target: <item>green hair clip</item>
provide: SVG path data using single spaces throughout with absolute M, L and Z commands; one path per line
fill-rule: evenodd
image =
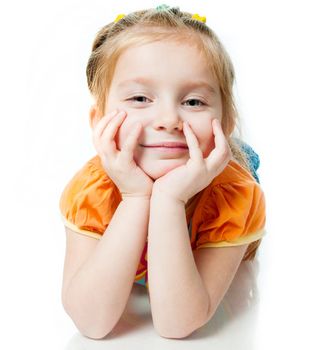
M 158 11 L 162 11 L 170 9 L 171 7 L 165 4 L 162 4 L 156 7 L 157 12 Z
M 158 12 L 170 10 L 174 10 L 179 11 L 179 7 L 172 7 L 168 5 L 164 4 L 157 6 L 156 9 Z M 206 18 L 205 16 L 201 16 L 198 14 L 193 14 L 192 17 L 192 19 L 206 23 Z

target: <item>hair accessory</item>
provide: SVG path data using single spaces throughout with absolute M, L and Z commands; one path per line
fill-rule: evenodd
M 125 17 L 125 14 L 120 14 L 115 18 L 114 22 L 117 22 L 124 17 Z
M 199 14 L 195 14 L 192 16 L 192 20 L 193 19 L 200 21 L 204 23 L 206 23 L 206 18 L 205 16 L 201 17 Z
M 171 9 L 170 5 L 163 4 L 156 7 L 156 9 L 157 11 L 162 12 L 160 11 L 165 11 Z M 192 19 L 194 19 L 200 21 L 204 23 L 206 23 L 206 18 L 205 16 L 201 16 L 198 14 L 194 14 L 192 15 Z M 126 16 L 125 14 L 118 14 L 114 21 L 115 23 L 117 22 Z M 173 7 L 172 9 L 177 10 L 179 10 L 179 7 L 175 7 L 174 9 Z
M 162 11 L 170 9 L 170 6 L 166 5 L 167 4 L 163 4 L 156 7 L 157 12 L 158 11 Z

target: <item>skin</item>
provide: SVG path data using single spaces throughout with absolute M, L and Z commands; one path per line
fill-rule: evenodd
M 166 141 L 175 141 L 188 143 L 183 128 L 183 122 L 188 122 L 193 133 L 196 137 L 203 157 L 207 157 L 215 147 L 213 128 L 212 123 L 214 119 L 222 120 L 222 103 L 218 84 L 213 78 L 205 58 L 196 46 L 168 41 L 145 44 L 141 46 L 128 48 L 119 58 L 117 63 L 107 99 L 106 114 L 116 109 L 126 111 L 126 116 L 116 134 L 115 139 L 118 151 L 122 148 L 129 134 L 138 122 L 142 125 L 137 144 L 134 150 L 134 160 L 141 169 L 154 180 L 158 179 L 172 170 L 187 163 L 190 157 L 189 150 L 181 153 L 166 153 L 142 147 L 152 143 Z M 205 81 L 211 85 L 215 92 L 214 94 L 204 87 L 188 87 L 184 86 L 191 81 Z M 149 84 L 130 83 L 120 86 L 124 81 L 140 77 L 152 80 Z M 92 125 L 101 118 L 96 106 L 92 106 L 90 112 L 90 120 Z
M 124 199 L 124 195 L 134 197 L 121 202 L 121 209 L 123 204 L 133 207 L 145 203 L 146 214 L 143 226 L 135 223 L 137 227 L 144 228 L 141 244 L 149 236 L 148 247 L 149 298 L 155 327 L 162 337 L 179 338 L 185 337 L 209 321 L 230 284 L 246 249 L 247 245 L 239 247 L 214 248 L 191 251 L 185 210 L 187 201 L 204 188 L 225 168 L 231 158 L 231 151 L 221 126 L 222 106 L 217 84 L 213 80 L 205 60 L 195 47 L 165 41 L 128 49 L 119 59 L 110 89 L 104 117 L 100 116 L 96 108 L 91 108 L 91 117 L 98 116 L 101 120 L 95 124 L 93 136 L 94 144 L 106 171 L 119 189 Z M 141 145 L 163 141 L 181 141 L 186 143 L 189 149 L 184 153 L 166 153 L 156 152 L 141 147 Z M 209 94 L 207 90 L 182 87 L 188 82 L 201 80 L 208 82 L 218 91 L 215 95 Z M 126 80 L 140 76 L 153 81 L 151 85 L 127 85 L 122 89 L 119 85 Z M 126 231 L 122 223 L 129 225 L 133 221 L 134 213 L 130 216 L 122 212 L 123 219 L 114 230 L 110 224 L 111 232 Z M 205 103 L 197 105 L 185 103 L 195 99 L 201 99 Z M 126 115 L 109 114 L 114 109 L 124 110 Z M 145 97 L 135 101 L 130 99 L 137 95 Z M 171 293 L 168 292 L 168 281 L 171 281 Z M 133 281 L 134 270 L 128 284 Z M 115 226 L 118 219 L 112 221 Z M 116 234 L 107 236 L 112 238 Z M 174 246 L 179 248 L 173 251 Z

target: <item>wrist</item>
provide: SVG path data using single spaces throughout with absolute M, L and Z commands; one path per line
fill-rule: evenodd
M 184 207 L 186 203 L 182 200 L 173 196 L 166 192 L 164 192 L 160 189 L 156 187 L 154 187 L 152 193 L 151 200 L 162 201 L 162 200 L 169 201 L 173 202 L 180 205 L 184 205 Z
M 121 196 L 123 201 L 138 200 L 150 201 L 151 197 L 151 194 L 122 194 Z

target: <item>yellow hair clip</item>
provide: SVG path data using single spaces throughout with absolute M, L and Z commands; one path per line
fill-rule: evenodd
M 195 19 L 204 23 L 206 23 L 206 18 L 204 15 L 203 17 L 198 14 L 194 14 L 192 17 L 192 19 Z
M 125 14 L 119 14 L 114 21 L 115 22 L 117 22 L 124 17 L 125 17 Z

